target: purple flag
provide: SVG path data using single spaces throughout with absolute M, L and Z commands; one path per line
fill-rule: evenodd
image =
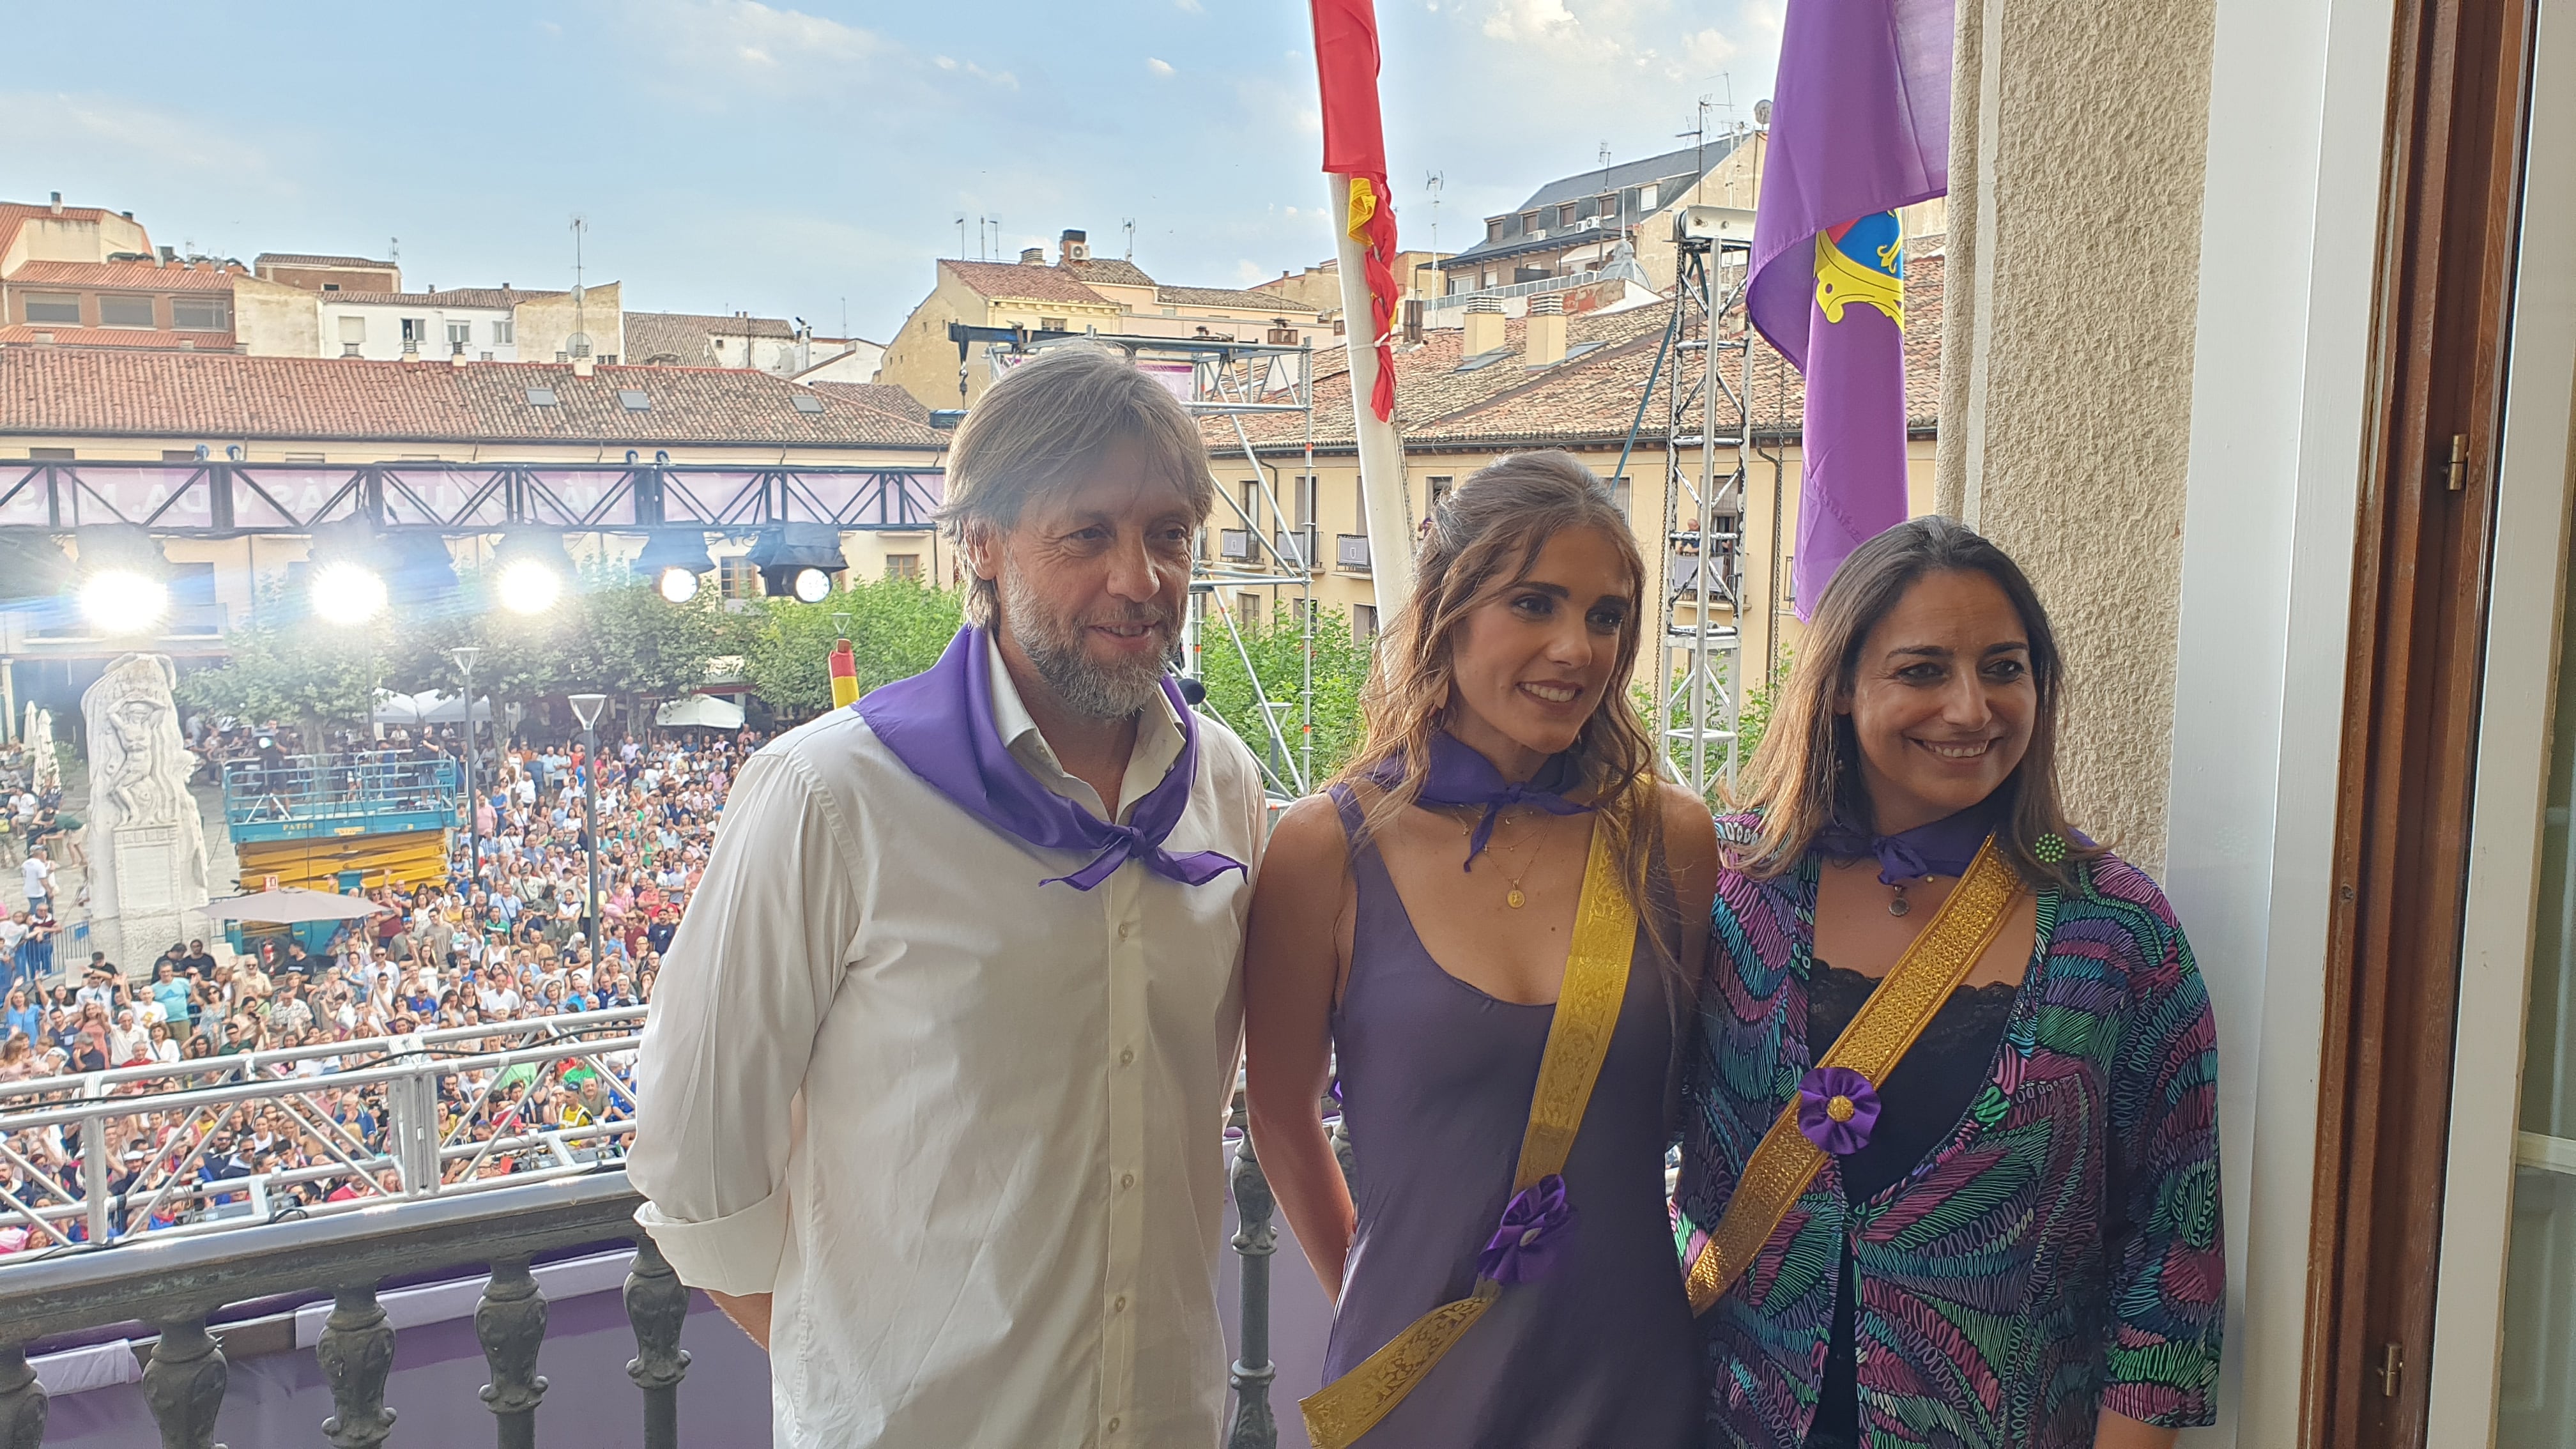
M 1755 326 L 1806 376 L 1803 469 L 1793 584 L 1798 616 L 1807 619 L 1839 563 L 1860 543 L 1907 517 L 1901 231 L 1894 210 L 1946 192 L 1954 0 L 1789 0 L 1753 249 L 1748 311 Z

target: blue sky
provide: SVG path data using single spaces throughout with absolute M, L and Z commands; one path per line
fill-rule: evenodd
M 132 209 L 157 241 L 248 259 L 262 250 L 381 254 L 397 236 L 407 285 L 561 287 L 572 281 L 571 217 L 587 219 L 586 278 L 624 281 L 628 308 L 791 315 L 884 340 L 930 285 L 933 256 L 975 254 L 976 217 L 998 216 L 1003 256 L 1083 227 L 1100 254 L 1119 255 L 1132 217 L 1136 261 L 1167 283 L 1239 286 L 1328 256 L 1307 7 L 1301 0 L 954 0 L 931 4 L 714 0 L 454 0 L 445 4 L 46 5 L 6 0 L 14 64 L 0 88 L 0 198 Z M 1707 95 L 1715 127 L 1769 92 L 1781 0 L 1380 0 L 1390 155 L 1406 245 L 1428 245 L 1433 217 L 1424 177 L 1443 172 L 1438 242 L 1453 251 L 1545 179 L 1594 165 L 1603 142 L 1622 160 L 1676 148 Z

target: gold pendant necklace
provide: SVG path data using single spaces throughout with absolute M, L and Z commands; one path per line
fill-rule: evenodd
M 1527 899 L 1521 885 L 1535 862 L 1535 851 L 1530 862 L 1525 863 L 1517 877 L 1501 864 L 1501 852 L 1493 847 L 1489 836 L 1488 852 L 1496 860 L 1498 869 L 1505 874 L 1508 888 L 1504 898 L 1507 906 L 1516 910 L 1525 907 Z M 1472 840 L 1473 823 L 1462 823 L 1462 832 Z M 1507 817 L 1497 817 L 1495 834 L 1499 836 L 1500 830 Z

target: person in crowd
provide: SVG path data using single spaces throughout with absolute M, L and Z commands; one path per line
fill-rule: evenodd
M 2055 773 L 2063 668 L 2046 613 L 2022 572 L 1999 548 L 1954 521 L 1928 516 L 1887 531 L 1851 554 L 1824 593 L 1752 768 L 1745 812 L 1724 818 L 1711 974 L 1687 1058 L 1679 1233 L 1709 1355 L 1708 1443 L 1726 1449 L 1825 1449 L 1934 1440 L 1961 1449 L 2163 1449 L 2214 1413 L 2226 1279 L 2220 1236 L 2215 1039 L 2209 1000 L 2181 928 L 2155 882 L 2068 823 Z
M 638 1215 L 685 1282 L 707 1290 L 772 1354 L 775 1437 L 783 1449 L 948 1443 L 1132 1446 L 1214 1442 L 1226 1387 L 1214 1281 L 1224 1170 L 1206 1135 L 1229 1089 L 1238 1031 L 1241 931 L 1264 814 L 1256 762 L 1224 727 L 1185 708 L 1164 672 L 1184 619 L 1193 538 L 1214 500 L 1198 427 L 1171 395 L 1109 353 L 1065 348 L 1019 367 L 984 396 L 954 442 L 943 518 L 972 574 L 966 626 L 932 669 L 789 733 L 745 763 L 651 1004 L 630 1173 L 648 1201 Z M 1028 1220 L 1049 1225 L 1031 1237 L 992 1230 Z M 798 1130 L 797 1101 L 831 1128 Z
M 1338 1309 L 1323 1365 L 1326 1388 L 1305 1404 L 1319 1446 L 1678 1446 L 1696 1444 L 1704 1397 L 1697 1344 L 1671 1246 L 1663 1177 L 1675 1043 L 1702 955 L 1717 852 L 1708 811 L 1689 791 L 1653 779 L 1654 742 L 1624 692 L 1652 619 L 1641 558 L 1607 486 L 1566 453 L 1510 455 L 1471 477 L 1435 508 L 1409 600 L 1383 642 L 1365 701 L 1366 737 L 1341 778 L 1281 817 L 1257 888 L 1245 969 L 1249 1125 L 1281 1208 Z M 1356 1205 L 1317 1109 L 1331 1084 L 1339 1093 L 1359 1184 Z
M 31 910 L 51 904 L 54 886 L 55 870 L 42 846 L 31 845 L 21 866 L 24 895 Z

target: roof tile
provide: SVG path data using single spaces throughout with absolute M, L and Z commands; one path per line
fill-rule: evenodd
M 236 281 L 248 275 L 244 272 L 129 262 L 30 261 L 9 277 L 11 287 L 40 286 L 73 286 L 89 288 L 161 291 L 231 291 Z

